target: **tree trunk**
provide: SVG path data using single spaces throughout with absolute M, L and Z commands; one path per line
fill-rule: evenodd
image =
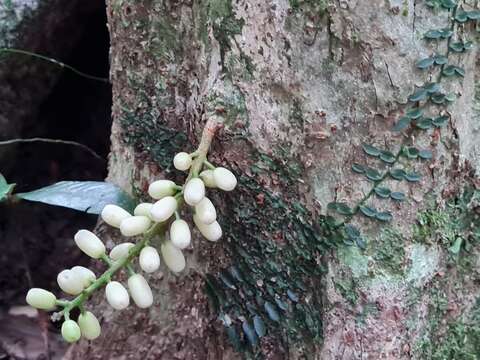
M 71 348 L 68 359 L 234 359 L 250 352 L 269 359 L 414 359 L 479 358 L 480 330 L 472 319 L 480 317 L 478 243 L 474 241 L 479 221 L 469 197 L 456 208 L 445 207 L 446 201 L 477 185 L 480 165 L 479 123 L 475 105 L 476 47 L 458 54 L 447 46 L 474 37 L 474 24 L 451 21 L 453 10 L 433 9 L 416 0 L 288 0 L 178 0 L 132 1 L 108 0 L 108 11 L 111 40 L 111 75 L 114 97 L 110 180 L 143 199 L 148 183 L 157 178 L 184 179 L 171 165 L 176 151 L 194 151 L 205 120 L 213 115 L 222 119 L 224 127 L 210 148 L 210 162 L 232 168 L 239 178 L 239 188 L 229 195 L 213 193 L 225 235 L 218 244 L 207 243 L 195 233 L 193 249 L 187 253 L 188 269 L 178 277 L 166 270 L 150 277 L 156 296 L 155 305 L 148 310 L 111 311 L 100 294 L 92 300 L 96 312 L 103 315 L 103 337 L 90 344 L 84 342 Z M 353 163 L 366 164 L 384 172 L 390 168 L 404 168 L 422 175 L 420 181 L 397 181 L 387 176 L 381 186 L 407 195 L 403 202 L 371 196 L 365 204 L 394 215 L 390 223 L 358 215 L 345 217 L 361 232 L 361 239 L 352 227 L 337 231 L 326 218 L 329 202 L 346 202 L 353 209 L 375 183 L 351 169 Z M 407 100 L 419 85 L 439 79 L 444 92 L 456 94 L 456 101 L 446 107 L 420 99 L 425 116 L 448 115 L 448 124 L 439 128 L 426 121 L 428 129 L 391 130 L 401 116 L 419 104 Z M 433 160 L 420 160 L 381 154 L 384 161 L 365 154 L 362 142 L 397 153 L 403 145 L 432 150 Z M 465 76 L 438 76 L 447 65 L 417 69 L 417 61 L 439 53 L 448 57 L 448 62 L 465 69 Z M 454 23 L 452 40 L 425 40 L 422 35 L 431 29 L 448 28 Z M 256 314 L 265 322 L 268 332 L 256 347 L 252 328 Z M 99 230 L 118 243 L 118 234 Z

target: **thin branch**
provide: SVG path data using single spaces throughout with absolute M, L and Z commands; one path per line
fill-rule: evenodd
M 93 156 L 98 159 L 104 162 L 106 160 L 103 158 L 93 150 L 87 146 L 83 144 L 73 141 L 54 139 L 36 137 L 32 138 L 22 139 L 22 138 L 6 140 L 4 141 L 0 141 L 0 146 L 9 145 L 19 143 L 30 143 L 39 142 L 57 144 L 69 145 L 78 147 L 88 152 Z
M 0 48 L 0 53 L 4 52 L 8 53 L 12 53 L 30 56 L 36 58 L 55 64 L 62 68 L 65 68 L 69 70 L 82 77 L 92 80 L 98 81 L 109 84 L 110 82 L 108 78 L 99 77 L 87 74 L 69 65 L 52 58 L 39 54 L 38 54 L 24 50 L 11 48 Z

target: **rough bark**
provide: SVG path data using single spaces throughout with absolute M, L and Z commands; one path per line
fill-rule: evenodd
M 224 129 L 214 142 L 210 161 L 232 167 L 240 178 L 239 190 L 231 195 L 214 195 L 226 237 L 214 246 L 196 236 L 192 250 L 188 252 L 188 270 L 179 277 L 165 271 L 150 278 L 156 293 L 155 306 L 148 310 L 129 309 L 119 313 L 108 309 L 100 295 L 94 299 L 95 310 L 103 315 L 103 337 L 93 344 L 82 343 L 72 348 L 67 358 L 196 359 L 233 359 L 240 355 L 231 349 L 215 308 L 208 305 L 203 285 L 207 274 L 217 275 L 221 269 L 240 262 L 244 276 L 252 278 L 262 296 L 271 289 L 294 309 L 289 321 L 276 326 L 269 322 L 269 334 L 254 351 L 272 359 L 299 358 L 331 359 L 436 358 L 438 334 L 448 335 L 453 318 L 467 329 L 478 297 L 479 263 L 475 260 L 478 244 L 453 261 L 449 249 L 457 237 L 467 235 L 451 225 L 460 214 L 444 209 L 445 201 L 476 179 L 480 163 L 475 101 L 476 48 L 459 56 L 450 54 L 448 60 L 466 69 L 465 76 L 441 84 L 457 95 L 457 101 L 447 109 L 452 116 L 447 127 L 406 135 L 390 131 L 406 108 L 405 101 L 417 86 L 437 77 L 438 68 L 423 72 L 415 68 L 416 61 L 437 52 L 446 53 L 447 42 L 427 42 L 421 37 L 428 29 L 448 27 L 450 14 L 445 11 L 433 11 L 418 1 L 328 1 L 275 0 L 143 1 L 112 0 L 107 2 L 111 39 L 111 75 L 114 93 L 112 144 L 109 180 L 140 196 L 151 180 L 167 176 L 179 180 L 183 177 L 171 169 L 171 157 L 176 151 L 194 149 L 206 118 L 214 114 L 224 117 Z M 316 246 L 328 243 L 321 222 L 331 200 L 354 204 L 372 187 L 370 182 L 349 169 L 355 161 L 377 167 L 380 162 L 365 155 L 360 146 L 364 141 L 397 152 L 402 142 L 434 151 L 431 163 L 417 161 L 408 166 L 423 175 L 420 183 L 386 181 L 393 190 L 405 192 L 409 200 L 400 205 L 373 197 L 371 205 L 394 212 L 394 220 L 386 226 L 357 216 L 352 220 L 368 240 L 365 251 L 355 246 Z M 251 315 L 241 307 L 249 296 L 239 292 L 239 302 L 229 315 L 237 325 Z M 468 37 L 473 29 L 468 25 L 456 25 L 455 38 Z M 300 294 L 299 304 L 291 303 L 284 293 L 290 287 Z M 450 351 L 460 343 L 449 342 L 442 351 Z M 310 274 L 299 274 L 299 269 L 312 269 Z M 118 234 L 105 235 L 118 242 Z

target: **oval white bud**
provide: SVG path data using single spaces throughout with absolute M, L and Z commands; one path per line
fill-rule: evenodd
M 28 291 L 26 298 L 26 302 L 31 306 L 38 309 L 49 310 L 54 309 L 56 302 L 56 296 L 52 293 L 46 290 L 39 288 L 33 288 Z
M 80 339 L 81 333 L 80 328 L 76 322 L 72 320 L 66 320 L 62 325 L 61 329 L 61 333 L 64 340 L 70 343 L 78 341 Z
M 149 185 L 149 187 L 148 192 L 151 197 L 158 200 L 163 198 L 167 196 L 170 196 L 175 194 L 175 184 L 173 181 L 167 180 L 158 180 L 153 182 Z
M 193 178 L 185 185 L 184 192 L 184 197 L 185 201 L 188 205 L 193 206 L 197 205 L 205 196 L 205 186 L 203 182 L 200 178 Z
M 160 257 L 156 249 L 150 246 L 145 246 L 141 251 L 139 257 L 139 264 L 141 268 L 141 269 L 147 273 L 151 273 L 155 271 L 159 268 L 160 264 Z
M 151 221 L 149 217 L 143 216 L 133 216 L 123 220 L 120 225 L 120 230 L 123 236 L 136 236 L 141 234 L 147 231 L 151 225 Z
M 135 275 L 130 276 L 128 280 L 128 285 L 130 292 L 130 294 L 136 305 L 141 308 L 146 308 L 150 307 L 153 303 L 153 295 L 150 287 L 145 279 L 142 275 L 138 274 L 133 274 Z
M 226 191 L 231 191 L 235 188 L 237 184 L 237 180 L 234 174 L 229 170 L 225 168 L 221 167 L 217 167 L 214 171 L 213 169 L 213 175 L 215 182 L 220 189 Z
M 184 152 L 181 152 L 176 154 L 173 160 L 174 166 L 177 170 L 184 171 L 188 170 L 191 166 L 192 162 L 192 158 L 191 157 L 188 153 Z
M 76 266 L 71 269 L 74 273 L 75 273 L 81 278 L 83 287 L 86 288 L 92 283 L 96 280 L 96 275 L 89 269 L 85 267 L 81 266 Z
M 78 273 L 71 270 L 63 270 L 58 274 L 57 278 L 57 282 L 59 286 L 65 293 L 73 295 L 77 295 L 81 293 L 84 289 L 82 276 L 81 278 Z
M 150 217 L 150 213 L 151 207 L 154 205 L 151 203 L 139 203 L 134 210 L 134 215 L 137 216 L 145 216 Z
M 216 210 L 212 202 L 206 197 L 204 197 L 195 207 L 195 212 L 197 215 L 199 220 L 204 223 L 206 224 L 210 224 L 216 221 L 217 213 L 216 215 Z
M 76 244 L 80 249 L 82 251 L 89 256 L 95 259 L 100 258 L 105 252 L 105 247 L 101 240 L 93 233 L 87 230 L 80 230 L 75 234 L 74 239 Z
M 87 311 L 79 315 L 78 319 L 78 323 L 81 333 L 83 337 L 89 340 L 93 340 L 100 336 L 101 332 L 101 328 L 98 320 L 93 313 Z
M 119 228 L 121 222 L 125 219 L 132 216 L 131 215 L 130 213 L 129 213 L 124 209 L 116 205 L 110 204 L 104 207 L 101 213 L 101 216 L 104 221 L 111 226 L 118 228 Z
M 170 240 L 172 244 L 176 247 L 180 249 L 184 249 L 190 245 L 191 239 L 191 233 L 187 222 L 181 219 L 173 221 L 170 228 Z
M 209 170 L 205 170 L 200 173 L 199 176 L 202 180 L 207 188 L 217 188 L 217 185 L 214 178 L 213 174 L 213 170 L 207 169 Z
M 162 222 L 167 220 L 173 215 L 177 208 L 177 202 L 175 198 L 171 196 L 167 196 L 156 202 L 152 207 L 150 213 L 152 219 L 157 222 Z
M 185 268 L 186 264 L 185 258 L 181 250 L 177 248 L 172 244 L 170 240 L 165 240 L 161 245 L 161 253 L 165 263 L 168 268 L 172 271 L 177 273 L 182 271 Z
M 222 230 L 218 222 L 216 221 L 210 224 L 206 224 L 201 221 L 200 220 L 197 214 L 196 213 L 193 217 L 194 222 L 196 226 L 200 232 L 207 240 L 212 241 L 216 241 L 220 239 L 222 235 Z
M 127 291 L 124 286 L 120 283 L 116 281 L 112 281 L 107 284 L 105 289 L 105 293 L 107 301 L 114 309 L 119 310 L 125 309 L 129 304 L 129 295 Z
M 133 243 L 127 242 L 126 243 L 122 243 L 115 246 L 110 252 L 109 257 L 113 260 L 115 261 L 127 256 L 129 251 L 134 245 Z

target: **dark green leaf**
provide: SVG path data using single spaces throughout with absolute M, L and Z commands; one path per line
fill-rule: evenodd
M 409 126 L 411 122 L 411 120 L 409 117 L 403 116 L 405 117 L 401 117 L 395 125 L 392 130 L 398 132 L 403 130 Z
M 242 274 L 240 270 L 236 265 L 232 265 L 229 269 L 229 272 L 233 279 L 234 279 L 239 282 L 244 282 L 244 280 Z
M 458 254 L 460 252 L 463 241 L 464 240 L 460 237 L 458 237 L 455 241 L 453 245 L 450 248 L 449 246 L 449 251 L 454 254 Z
M 442 55 L 436 55 L 435 57 L 434 55 L 434 60 L 435 64 L 439 65 L 443 65 L 447 63 L 448 62 L 448 58 L 446 56 Z
M 406 172 L 402 169 L 391 169 L 389 172 L 391 177 L 397 180 L 404 180 L 405 178 Z
M 365 172 L 365 176 L 370 180 L 374 181 L 378 181 L 382 179 L 382 174 L 378 171 L 374 169 L 370 168 L 367 168 Z
M 417 120 L 415 124 L 416 126 L 417 127 L 424 130 L 430 129 L 432 126 L 432 119 L 430 118 L 424 118 Z
M 276 297 L 275 296 L 275 301 L 277 305 L 281 310 L 286 311 L 288 310 L 288 304 L 280 299 Z
M 363 214 L 368 217 L 375 217 L 377 213 L 377 212 L 374 208 L 367 206 L 362 205 L 362 206 L 359 207 L 359 209 L 362 213 Z
M 425 159 L 426 160 L 431 159 L 433 155 L 431 151 L 427 149 L 424 149 L 419 151 L 418 155 L 421 159 Z
M 379 156 L 381 151 L 375 147 L 371 145 L 364 143 L 363 142 L 362 147 L 365 153 L 371 156 L 375 156 L 375 157 Z
M 13 190 L 15 186 L 15 184 L 8 184 L 6 180 L 2 174 L 0 174 L 0 201 L 1 201 L 9 195 Z
M 234 326 L 230 326 L 226 328 L 227 335 L 230 342 L 235 350 L 236 352 L 240 351 L 241 347 L 241 343 L 240 338 Z
M 454 70 L 456 74 L 462 77 L 464 77 L 465 73 L 465 70 L 463 68 L 455 66 L 453 66 Z
M 413 108 L 409 110 L 408 110 L 406 114 L 406 116 L 410 118 L 411 119 L 417 119 L 423 115 L 423 110 L 420 108 Z
M 472 10 L 467 12 L 467 17 L 472 20 L 479 20 L 480 18 L 480 10 Z
M 335 202 L 331 202 L 333 203 L 329 203 L 327 206 L 328 209 L 336 211 L 340 214 L 345 215 L 351 215 L 352 213 L 352 209 L 345 203 Z
M 417 148 L 413 147 L 406 147 L 404 151 L 406 157 L 413 159 L 415 159 L 417 158 L 419 154 L 419 150 Z
M 441 6 L 444 8 L 448 9 L 452 9 L 456 6 L 456 2 L 452 0 L 441 0 Z
M 91 181 L 63 181 L 40 189 L 29 192 L 16 194 L 20 198 L 31 201 L 40 202 L 52 205 L 65 207 L 93 214 L 100 214 L 104 207 L 108 204 L 114 204 L 132 212 L 135 205 L 133 199 L 119 188 L 111 183 Z
M 464 50 L 471 50 L 469 49 L 473 48 L 473 43 L 472 41 L 468 41 L 464 43 L 463 42 L 463 46 Z
M 421 180 L 421 175 L 418 174 L 413 172 L 410 172 L 405 174 L 405 179 L 410 182 L 417 182 Z
M 437 30 L 430 30 L 426 32 L 424 36 L 427 39 L 439 39 L 443 36 L 442 35 L 441 31 Z
M 428 94 L 426 90 L 424 88 L 420 88 L 413 93 L 413 94 L 409 96 L 408 100 L 412 102 L 416 102 L 421 101 L 426 99 Z
M 452 93 L 451 93 L 444 95 L 444 99 L 448 102 L 450 102 L 450 103 L 455 101 L 456 99 L 456 95 Z
M 360 231 L 354 226 L 350 224 L 347 224 L 345 227 L 345 231 L 349 239 L 353 239 L 352 240 L 360 236 Z
M 442 70 L 443 75 L 447 76 L 447 77 L 455 75 L 456 71 L 455 70 L 455 66 L 451 65 L 447 65 L 449 66 L 444 67 L 443 72 Z
M 258 345 L 258 342 L 259 340 L 253 327 L 246 321 L 245 320 L 242 324 L 242 328 L 244 333 L 245 333 L 247 339 L 251 346 L 254 347 Z
M 387 198 L 389 197 L 391 192 L 390 189 L 389 189 L 385 187 L 376 187 L 375 186 L 374 191 L 376 194 L 378 196 L 382 198 Z
M 434 58 L 426 58 L 421 60 L 420 60 L 416 63 L 416 67 L 420 69 L 426 69 L 430 67 L 435 63 Z
M 444 103 L 445 99 L 445 95 L 441 93 L 437 93 L 432 95 L 431 96 L 431 100 L 436 104 L 440 104 Z
M 280 321 L 280 317 L 276 309 L 275 305 L 271 304 L 270 302 L 266 301 L 264 305 L 264 308 L 268 316 L 272 321 L 276 321 L 276 322 Z
M 254 327 L 257 334 L 260 338 L 266 335 L 266 329 L 264 321 L 262 320 L 260 316 L 256 315 L 255 315 L 253 319 Z
M 441 116 L 434 118 L 432 122 L 434 126 L 438 127 L 442 127 L 443 126 L 448 122 L 449 118 L 448 116 Z
M 290 299 L 290 300 L 294 302 L 298 302 L 299 301 L 299 297 L 292 291 L 289 288 L 287 291 L 287 295 Z
M 355 163 L 352 166 L 352 170 L 357 173 L 362 174 L 365 172 L 365 169 L 361 164 Z
M 221 271 L 219 276 L 220 278 L 227 288 L 234 289 L 236 289 L 236 286 L 234 285 L 232 280 L 227 272 L 223 271 Z
M 440 33 L 442 38 L 444 39 L 448 39 L 449 38 L 453 35 L 453 31 L 452 31 L 448 28 L 443 29 L 439 30 Z
M 396 160 L 396 158 L 394 154 L 389 151 L 382 151 L 380 155 L 380 159 L 385 162 L 390 164 L 395 162 Z
M 393 218 L 392 214 L 390 212 L 386 211 L 387 212 L 377 212 L 375 216 L 378 220 L 387 222 L 392 220 Z
M 455 20 L 458 22 L 463 23 L 467 21 L 468 19 L 467 13 L 461 8 L 458 8 L 455 16 Z
M 405 198 L 405 194 L 402 192 L 392 192 L 390 195 L 391 198 L 398 201 L 403 201 Z
M 441 89 L 439 84 L 437 83 L 429 83 L 425 84 L 424 88 L 429 94 L 439 92 Z
M 360 249 L 362 250 L 366 250 L 367 244 L 364 238 L 362 237 L 357 237 L 356 239 L 355 237 L 355 242 Z
M 459 53 L 464 51 L 464 44 L 461 42 L 456 42 L 449 45 L 449 49 L 455 52 Z

